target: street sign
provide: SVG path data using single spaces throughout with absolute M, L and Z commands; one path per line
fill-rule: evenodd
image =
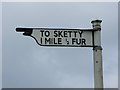
M 21 31 L 25 32 L 22 34 L 25 35 L 33 37 L 39 45 L 44 46 L 67 46 L 76 47 L 74 46 L 79 47 L 93 47 L 94 45 L 94 32 L 93 34 L 94 30 L 92 29 L 84 29 L 86 30 L 80 29 L 67 29 L 51 28 L 17 28 L 16 31 Z
M 93 47 L 93 52 L 94 68 L 94 84 L 95 90 L 98 90 L 96 89 L 100 88 L 100 90 L 103 90 L 103 77 L 102 60 L 102 55 L 101 38 L 101 24 L 102 20 L 94 20 L 91 22 L 92 24 L 93 29 L 71 29 L 55 28 L 16 28 L 16 31 L 20 32 L 24 32 L 23 35 L 28 36 L 30 36 L 35 39 L 38 44 L 42 46 L 63 46 L 80 47 Z

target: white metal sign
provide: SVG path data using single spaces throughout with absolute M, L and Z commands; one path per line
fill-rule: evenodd
M 61 29 L 54 29 L 48 30 L 50 29 L 46 30 L 48 29 L 33 29 L 31 36 L 36 40 L 39 45 L 50 46 L 75 46 L 88 47 L 92 47 L 93 45 L 93 35 L 92 31 L 87 30 L 85 31 L 77 29 L 75 30 L 71 30 L 67 29 L 69 30 Z

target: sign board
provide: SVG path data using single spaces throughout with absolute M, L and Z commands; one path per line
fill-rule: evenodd
M 73 46 L 80 47 L 93 47 L 94 45 L 93 34 L 94 36 L 93 29 L 89 30 L 91 29 L 87 30 L 86 28 L 86 30 L 76 29 L 62 29 L 52 28 L 54 29 L 50 28 L 31 28 L 33 29 L 29 28 L 18 28 L 15 30 L 20 31 L 24 31 L 23 35 L 25 35 L 33 37 L 39 45 L 44 46 L 71 46 L 75 47 Z
M 48 46 L 85 46 L 83 47 L 93 46 L 93 43 L 92 32 L 90 31 L 74 30 L 60 30 L 58 29 L 54 30 L 50 29 L 52 30 L 48 30 L 44 29 L 46 30 L 40 29 L 33 29 L 33 31 L 31 35 L 32 37 L 36 39 L 36 40 L 39 45 Z
M 42 46 L 63 46 L 78 47 L 93 47 L 94 45 L 94 30 L 92 29 L 84 29 L 86 30 L 80 29 L 67 29 L 51 28 L 16 28 L 16 31 L 23 32 L 24 32 L 23 35 L 30 36 L 35 39 L 38 44 Z

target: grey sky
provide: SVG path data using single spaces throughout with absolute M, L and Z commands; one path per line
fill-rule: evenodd
M 3 60 L 3 88 L 46 88 L 50 88 L 54 87 L 59 88 L 93 88 L 93 63 L 92 48 L 77 48 L 65 47 L 67 48 L 59 47 L 43 47 L 36 44 L 35 40 L 29 37 L 24 37 L 21 33 L 17 33 L 15 30 L 16 27 L 58 27 L 79 28 L 91 28 L 91 20 L 95 19 L 99 19 L 103 20 L 102 25 L 102 43 L 103 51 L 104 83 L 104 87 L 109 88 L 117 88 L 118 86 L 118 37 L 117 39 L 118 33 L 118 25 L 117 23 L 118 19 L 117 8 L 117 3 L 85 3 L 79 2 L 81 3 L 54 3 L 3 3 L 3 32 Z M 112 83 L 108 83 L 109 80 Z

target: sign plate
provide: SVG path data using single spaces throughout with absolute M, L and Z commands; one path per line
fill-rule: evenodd
M 93 34 L 91 30 L 87 30 L 73 29 L 75 30 L 71 29 L 73 30 L 69 29 L 33 29 L 32 32 L 31 37 L 33 37 L 39 45 L 44 46 L 71 46 L 86 47 L 93 47 Z

